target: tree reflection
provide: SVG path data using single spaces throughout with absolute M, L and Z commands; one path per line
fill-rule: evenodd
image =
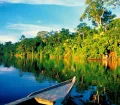
M 118 62 L 115 58 L 115 60 L 104 59 L 106 60 L 102 60 L 103 64 L 106 68 L 106 70 L 110 69 L 111 70 L 116 70 L 117 66 L 117 62 Z
M 87 88 L 92 85 L 95 85 L 99 87 L 99 92 L 101 91 L 100 87 L 105 87 L 109 97 L 112 103 L 116 104 L 120 104 L 120 89 L 119 91 L 120 85 L 120 70 L 119 72 L 120 67 L 118 66 L 117 65 L 117 61 L 85 61 L 70 59 L 66 59 L 64 60 L 55 58 L 53 59 L 48 59 L 44 58 L 40 59 L 26 59 L 20 58 L 22 59 L 13 58 L 5 57 L 7 58 L 1 57 L 0 58 L 0 64 L 3 64 L 9 66 L 13 66 L 18 69 L 19 69 L 19 75 L 21 76 L 25 74 L 22 72 L 29 72 L 33 73 L 37 81 L 42 82 L 47 79 L 52 80 L 56 80 L 59 82 L 61 82 L 71 78 L 74 76 L 78 77 L 77 78 L 76 87 L 76 89 L 78 92 Z M 111 70 L 107 71 L 107 73 L 105 72 L 108 66 Z M 114 72 L 110 71 L 113 70 L 114 70 Z

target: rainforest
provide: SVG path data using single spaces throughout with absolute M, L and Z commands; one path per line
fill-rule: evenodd
M 78 93 L 89 88 L 91 86 L 97 86 L 99 95 L 104 87 L 105 89 L 111 104 L 120 105 L 120 89 L 119 91 L 120 85 L 120 19 L 118 15 L 111 10 L 113 9 L 120 8 L 120 0 L 85 0 L 86 7 L 83 13 L 80 15 L 79 20 L 80 20 L 74 31 L 63 27 L 59 31 L 55 31 L 51 30 L 52 31 L 40 30 L 34 35 L 35 37 L 28 38 L 28 36 L 24 34 L 21 34 L 18 41 L 14 43 L 11 41 L 7 41 L 4 43 L 0 42 L 0 87 L 1 85 L 0 92 L 0 104 L 5 104 L 27 96 L 29 94 L 37 90 L 49 87 L 50 86 L 69 79 L 76 75 L 76 82 L 75 89 Z M 11 94 L 15 94 L 12 96 L 11 98 Z
M 64 58 L 83 59 L 101 59 L 105 57 L 106 56 L 111 59 L 115 59 L 119 58 L 120 54 L 120 18 L 116 18 L 116 15 L 106 8 L 104 5 L 108 1 L 99 0 L 95 0 L 95 2 L 92 2 L 92 0 L 86 0 L 86 4 L 87 6 L 84 12 L 81 16 L 80 19 L 80 23 L 76 27 L 74 32 L 70 32 L 69 29 L 62 28 L 60 31 L 55 31 L 51 30 L 50 32 L 44 31 L 39 31 L 36 36 L 37 37 L 31 38 L 26 38 L 26 36 L 25 35 L 21 35 L 18 42 L 14 43 L 10 41 L 4 43 L 0 43 L 0 55 L 5 56 L 9 55 L 10 56 L 20 57 L 25 58 L 32 58 L 47 57 L 51 58 L 52 57 Z M 88 19 L 92 22 L 92 26 L 90 26 L 86 23 L 85 23 L 84 19 Z M 114 5 L 115 1 L 111 0 L 112 1 L 110 5 Z

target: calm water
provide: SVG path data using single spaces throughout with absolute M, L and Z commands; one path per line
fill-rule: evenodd
M 58 83 L 71 78 L 75 75 L 77 77 L 76 90 L 79 92 L 87 88 L 92 85 L 97 85 L 98 87 L 98 91 L 100 92 L 101 87 L 106 87 L 106 92 L 107 92 L 110 99 L 111 103 L 118 105 L 120 104 L 120 69 L 119 62 L 117 61 L 86 61 L 75 59 L 77 60 L 71 60 L 66 59 L 62 60 L 54 59 L 38 59 L 36 60 L 26 59 L 6 58 L 8 57 L 4 58 L 0 58 L 0 104 L 5 104 L 23 97 L 25 97 L 32 92 L 36 91 L 37 90 L 42 89 L 47 87 Z

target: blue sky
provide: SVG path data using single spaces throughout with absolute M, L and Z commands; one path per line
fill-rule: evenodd
M 60 28 L 67 28 L 71 31 L 74 31 L 75 27 L 80 23 L 79 19 L 85 8 L 84 0 L 0 0 L 0 42 L 3 43 L 7 41 L 17 42 L 20 38 L 23 33 L 27 38 L 31 37 L 35 37 L 38 31 L 44 31 L 42 30 L 49 31 L 54 30 L 58 31 L 62 29 Z M 118 14 L 119 9 L 114 10 L 118 17 L 120 17 L 120 14 Z

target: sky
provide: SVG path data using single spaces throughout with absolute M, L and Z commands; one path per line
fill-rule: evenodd
M 0 43 L 2 43 L 10 41 L 14 43 L 15 42 L 19 41 L 21 35 L 25 35 L 26 39 L 27 38 L 35 37 L 39 31 L 52 31 L 50 30 L 58 31 L 62 29 L 60 28 L 65 28 L 71 30 L 69 31 L 74 31 L 76 27 L 80 22 L 79 20 L 81 16 L 85 9 L 85 0 L 0 0 Z M 120 9 L 120 8 L 117 9 L 113 11 L 117 14 L 117 17 L 120 17 L 120 14 L 118 14 Z

